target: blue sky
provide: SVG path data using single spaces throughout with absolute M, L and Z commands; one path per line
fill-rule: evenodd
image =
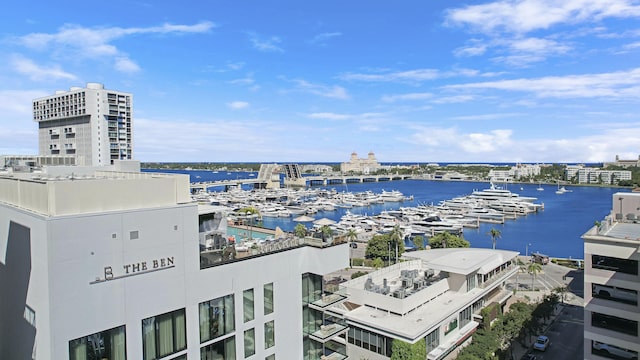
M 134 93 L 134 135 L 136 159 L 143 161 L 238 162 L 346 162 L 353 151 L 364 157 L 372 150 L 380 162 L 596 162 L 638 158 L 640 151 L 640 1 L 635 0 L 371 1 L 203 1 L 195 2 L 161 1 L 148 2 L 115 0 L 108 3 L 31 1 L 6 4 L 0 31 L 0 154 L 37 154 L 37 125 L 31 118 L 31 100 L 90 82 L 102 82 L 106 88 Z

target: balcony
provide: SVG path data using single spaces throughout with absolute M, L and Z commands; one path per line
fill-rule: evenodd
M 310 338 L 321 343 L 323 343 L 331 340 L 332 338 L 341 333 L 346 332 L 348 326 L 335 323 L 331 323 L 329 324 L 320 326 L 320 329 L 310 334 Z

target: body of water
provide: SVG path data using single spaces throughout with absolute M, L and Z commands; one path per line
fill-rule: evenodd
M 542 185 L 545 191 L 537 191 L 539 184 L 510 184 L 508 189 L 523 196 L 530 196 L 539 198 L 536 202 L 545 204 L 543 211 L 512 220 L 508 220 L 503 224 L 490 224 L 482 223 L 478 229 L 464 229 L 464 238 L 471 242 L 471 247 L 492 248 L 491 237 L 487 234 L 493 227 L 501 231 L 501 237 L 497 241 L 497 248 L 518 251 L 523 254 L 538 252 L 554 257 L 558 257 L 582 259 L 584 255 L 582 235 L 597 221 L 601 221 L 611 211 L 613 194 L 617 192 L 628 192 L 628 189 L 579 186 L 567 186 L 568 192 L 560 195 L 555 193 L 557 185 Z M 489 187 L 489 183 L 479 182 L 457 182 L 418 180 L 405 180 L 374 183 L 335 185 L 325 187 L 339 191 L 361 192 L 369 190 L 379 194 L 383 190 L 398 190 L 406 196 L 413 196 L 414 200 L 395 203 L 378 204 L 367 207 L 356 207 L 348 210 L 353 213 L 373 215 L 382 211 L 426 204 L 436 204 L 441 201 L 464 195 L 468 195 L 475 189 L 484 189 Z M 190 174 L 192 182 L 228 179 L 246 179 L 252 177 L 249 172 L 234 172 L 190 171 L 142 170 L 146 171 L 173 172 Z M 274 229 L 278 227 L 285 231 L 292 231 L 297 224 L 290 218 L 264 218 L 263 223 L 265 227 Z M 330 212 L 319 212 L 313 215 L 316 219 L 325 217 L 338 221 L 347 212 L 346 208 Z

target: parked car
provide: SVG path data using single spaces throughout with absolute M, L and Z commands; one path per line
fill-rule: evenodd
M 550 341 L 548 337 L 544 335 L 540 335 L 537 339 L 533 346 L 534 350 L 544 351 L 548 348 Z
M 638 359 L 638 352 L 633 351 L 622 348 L 616 346 L 603 343 L 595 341 L 593 341 L 592 345 L 593 349 L 608 353 L 608 354 L 616 356 L 617 358 L 626 359 Z
M 355 242 L 351 242 L 350 245 L 351 248 L 358 248 L 358 244 Z
M 524 359 L 529 360 L 535 360 L 537 359 L 536 355 L 535 355 L 531 353 L 529 353 L 529 355 L 528 353 Z

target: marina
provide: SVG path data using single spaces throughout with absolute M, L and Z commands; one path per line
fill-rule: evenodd
M 572 191 L 561 195 L 555 194 L 556 184 L 535 184 L 509 184 L 510 188 L 516 189 L 520 197 L 538 197 L 536 203 L 544 204 L 544 210 L 517 217 L 516 221 L 507 220 L 503 224 L 493 210 L 489 210 L 485 213 L 481 210 L 475 215 L 496 216 L 497 222 L 480 222 L 478 227 L 464 226 L 462 230 L 465 239 L 471 242 L 472 247 L 490 248 L 493 244 L 487 233 L 494 227 L 502 233 L 496 244 L 498 248 L 518 251 L 522 254 L 536 251 L 555 257 L 579 259 L 583 257 L 583 241 L 580 236 L 596 222 L 603 219 L 610 211 L 611 196 L 616 192 L 631 190 L 621 188 L 578 186 L 565 186 Z M 316 219 L 327 218 L 337 222 L 348 212 L 355 215 L 380 215 L 385 211 L 393 213 L 403 207 L 436 206 L 441 202 L 460 202 L 458 198 L 470 195 L 473 191 L 490 188 L 490 183 L 484 182 L 441 181 L 418 180 L 404 180 L 384 183 L 363 183 L 314 188 L 329 191 L 334 188 L 337 193 L 348 192 L 356 193 L 370 191 L 376 193 L 393 189 L 413 199 L 399 202 L 374 203 L 364 207 L 340 208 L 331 209 L 331 204 L 325 203 L 323 208 L 316 213 L 308 215 Z M 293 220 L 300 215 L 285 217 L 263 218 L 263 226 L 272 229 L 280 228 L 284 231 L 291 232 L 299 222 Z M 191 175 L 193 182 L 196 175 L 201 175 L 203 180 L 216 180 L 207 177 L 237 178 L 248 177 L 248 173 L 219 174 L 197 171 L 181 171 Z M 304 223 L 308 227 L 312 227 L 312 223 Z M 252 190 L 249 186 L 243 190 Z

